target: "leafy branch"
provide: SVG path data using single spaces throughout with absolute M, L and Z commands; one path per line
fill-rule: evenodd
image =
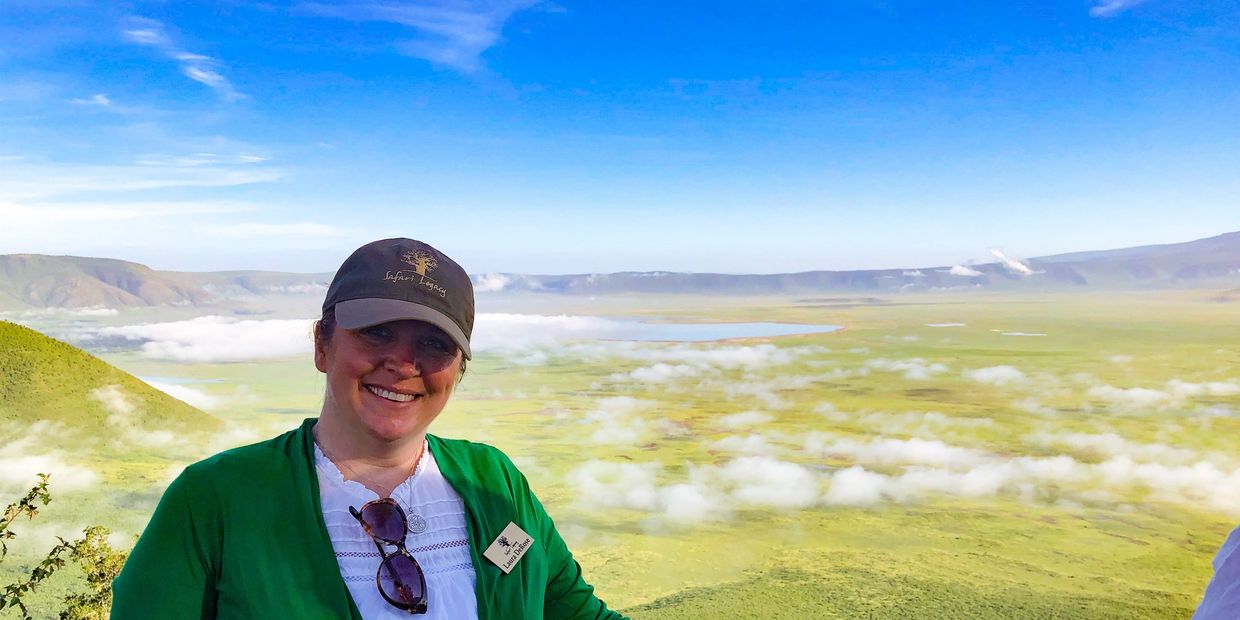
M 59 616 L 63 620 L 107 620 L 112 597 L 111 588 L 112 581 L 119 573 L 127 557 L 127 553 L 115 551 L 107 541 L 110 531 L 102 526 L 91 526 L 84 530 L 83 537 L 71 542 L 59 537 L 58 542 L 30 573 L 24 581 L 6 585 L 0 593 L 0 609 L 17 609 L 24 620 L 33 620 L 23 598 L 71 561 L 78 562 L 85 576 L 88 591 L 67 595 L 64 600 L 64 607 Z M 21 499 L 6 508 L 0 526 L 0 562 L 7 554 L 7 541 L 16 537 L 10 526 L 20 516 L 25 515 L 29 520 L 39 513 L 38 501 L 45 507 L 50 501 L 47 474 L 39 474 L 40 481 Z
M 7 556 L 8 550 L 7 542 L 17 536 L 11 530 L 11 526 L 18 517 L 24 515 L 29 519 L 33 519 L 40 511 L 35 501 L 40 501 L 44 507 L 50 502 L 51 498 L 48 489 L 48 481 L 51 475 L 39 473 L 38 476 L 40 480 L 22 499 L 6 507 L 3 517 L 0 521 L 0 561 Z

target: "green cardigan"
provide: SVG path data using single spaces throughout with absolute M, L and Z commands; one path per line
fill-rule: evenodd
M 313 454 L 312 417 L 295 430 L 264 442 L 230 450 L 191 465 L 169 486 L 114 585 L 113 620 L 272 618 L 361 618 L 341 575 L 323 519 Z M 519 471 L 503 453 L 490 446 L 428 435 L 428 444 L 445 478 L 464 500 L 471 553 L 476 573 L 476 593 L 479 619 L 540 618 L 621 618 L 596 597 L 553 523 Z M 511 521 L 535 538 L 535 544 L 507 575 L 481 554 Z

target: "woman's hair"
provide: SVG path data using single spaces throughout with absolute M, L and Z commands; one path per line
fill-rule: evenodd
M 333 306 L 322 313 L 322 317 L 314 322 L 312 328 L 312 335 L 316 346 L 328 344 L 336 328 L 336 318 Z M 463 378 L 466 371 L 467 359 L 462 355 L 460 362 L 460 367 L 457 379 L 458 385 Z

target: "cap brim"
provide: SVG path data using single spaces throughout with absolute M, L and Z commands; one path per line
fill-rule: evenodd
M 381 298 L 364 298 L 337 302 L 334 307 L 337 325 L 346 329 L 355 330 L 383 323 L 400 320 L 414 320 L 426 322 L 443 330 L 458 345 L 466 359 L 472 359 L 468 338 L 453 320 L 439 311 L 420 304 L 400 300 Z

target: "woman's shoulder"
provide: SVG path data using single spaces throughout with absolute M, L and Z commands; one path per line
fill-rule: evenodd
M 457 459 L 463 459 L 475 464 L 485 464 L 508 469 L 516 469 L 510 458 L 500 449 L 488 444 L 462 439 L 446 438 L 431 434 L 427 434 L 427 439 L 431 449 L 437 460 L 447 457 Z
M 207 482 L 241 480 L 255 482 L 267 477 L 283 477 L 305 459 L 302 432 L 308 432 L 304 424 L 275 437 L 222 451 L 187 466 L 179 478 L 183 484 L 198 485 Z
M 526 488 L 528 484 L 524 476 L 513 462 L 502 450 L 488 444 L 459 439 L 451 439 L 428 434 L 427 439 L 432 453 L 441 470 L 451 477 L 486 480 L 492 483 L 506 481 L 508 486 L 516 488 Z

